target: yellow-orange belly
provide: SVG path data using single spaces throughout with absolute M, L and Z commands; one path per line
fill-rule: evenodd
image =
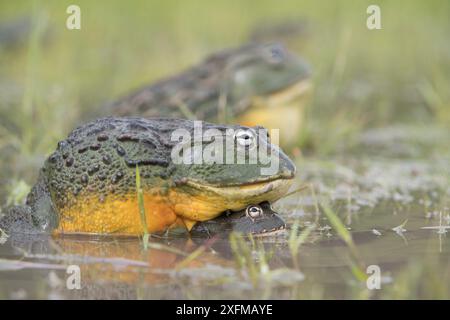
M 76 201 L 69 207 L 60 209 L 60 219 L 58 228 L 53 232 L 57 234 L 62 233 L 82 233 L 138 235 L 144 233 L 145 229 L 139 209 L 136 192 L 131 194 L 119 197 L 115 196 L 110 196 L 100 201 L 98 197 L 94 196 L 90 196 L 81 198 Z M 144 200 L 146 223 L 148 232 L 154 232 L 164 230 L 179 223 L 176 215 L 171 205 L 163 197 L 149 193 L 144 193 Z

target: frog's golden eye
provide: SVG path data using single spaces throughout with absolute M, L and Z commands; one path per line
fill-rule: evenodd
M 252 219 L 255 219 L 260 217 L 263 215 L 263 211 L 261 207 L 257 205 L 251 205 L 246 208 L 246 215 Z
M 237 143 L 241 146 L 248 148 L 253 148 L 256 144 L 256 137 L 254 132 L 250 130 L 243 130 L 243 129 L 236 132 L 234 137 Z

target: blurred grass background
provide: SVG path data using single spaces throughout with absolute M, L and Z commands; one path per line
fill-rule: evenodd
M 31 17 L 33 27 L 22 45 L 0 48 L 0 204 L 11 204 L 21 201 L 36 177 L 45 157 L 54 150 L 56 143 L 81 122 L 84 115 L 104 103 L 145 84 L 180 71 L 215 51 L 245 43 L 253 31 L 261 27 L 288 22 L 306 22 L 306 32 L 288 39 L 287 46 L 310 62 L 314 70 L 314 91 L 309 102 L 307 125 L 298 143 L 308 157 L 334 156 L 344 151 L 342 144 L 351 144 L 359 132 L 368 128 L 385 127 L 400 123 L 420 127 L 450 127 L 450 1 L 401 0 L 397 1 L 277 1 L 273 0 L 249 1 L 226 0 L 204 1 L 105 1 L 25 0 L 0 2 L 0 27 L 20 17 Z M 406 271 L 403 281 L 388 294 L 392 298 L 415 298 L 425 289 L 418 286 L 423 278 L 438 274 L 416 264 Z M 366 27 L 366 9 L 369 4 L 379 4 L 382 15 L 382 30 L 369 31 Z M 74 3 L 81 7 L 82 30 L 66 30 L 67 7 Z M 439 297 L 448 297 L 448 281 L 442 281 Z M 438 284 L 441 278 L 435 276 L 431 279 Z
M 382 30 L 371 31 L 366 28 L 367 8 L 373 1 L 248 1 L 75 1 L 81 8 L 82 30 L 68 30 L 65 26 L 67 16 L 66 9 L 73 1 L 24 0 L 19 2 L 5 1 L 0 2 L 0 22 L 4 23 L 25 16 L 31 16 L 33 27 L 23 46 L 0 48 L 0 136 L 1 160 L 3 164 L 2 185 L 19 177 L 32 184 L 45 156 L 54 149 L 55 143 L 81 122 L 83 115 L 102 104 L 144 84 L 175 73 L 199 61 L 209 53 L 245 43 L 253 31 L 266 25 L 289 22 L 306 22 L 307 32 L 288 40 L 288 47 L 309 61 L 314 69 L 314 93 L 309 104 L 307 125 L 298 145 L 314 155 L 337 153 L 336 146 L 344 141 L 350 142 L 360 130 L 370 127 L 380 127 L 400 122 L 427 125 L 450 125 L 450 18 L 450 1 L 375 1 L 382 9 Z

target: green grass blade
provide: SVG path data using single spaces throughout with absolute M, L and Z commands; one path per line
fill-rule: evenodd
M 137 194 L 139 208 L 141 223 L 143 227 L 143 242 L 145 250 L 149 249 L 148 248 L 149 235 L 146 215 L 142 189 L 141 184 L 141 178 L 139 168 L 139 166 L 136 166 L 136 183 L 135 181 Z
M 334 212 L 331 208 L 326 205 L 321 204 L 322 207 L 324 212 L 330 223 L 333 228 L 344 241 L 352 250 L 356 249 L 351 234 L 347 229 L 340 219 Z

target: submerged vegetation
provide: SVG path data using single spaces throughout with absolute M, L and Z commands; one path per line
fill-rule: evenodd
M 65 28 L 66 9 L 70 1 L 30 1 L 0 3 L 0 23 L 27 16 L 33 24 L 21 45 L 11 47 L 0 44 L 0 201 L 2 208 L 23 202 L 45 158 L 60 139 L 102 105 L 135 88 L 180 71 L 212 52 L 247 42 L 252 34 L 270 25 L 296 22 L 301 30 L 283 38 L 288 47 L 311 63 L 314 70 L 314 90 L 308 102 L 307 117 L 295 154 L 298 167 L 298 187 L 308 183 L 309 188 L 284 198 L 274 205 L 291 226 L 286 235 L 275 238 L 245 238 L 233 233 L 229 239 L 191 239 L 176 233 L 157 237 L 146 232 L 142 243 L 133 239 L 48 239 L 31 245 L 24 239 L 9 238 L 0 230 L 0 298 L 68 298 L 80 296 L 91 298 L 195 298 L 384 299 L 450 298 L 450 245 L 447 233 L 450 222 L 450 89 L 450 1 L 378 1 L 382 11 L 382 30 L 369 31 L 366 27 L 366 8 L 372 1 L 335 1 L 331 2 L 262 0 L 256 5 L 250 1 L 108 1 L 107 7 L 103 2 L 77 1 L 82 11 L 82 30 L 70 31 Z M 85 281 L 82 291 L 69 293 L 64 286 L 65 266 L 71 263 L 81 264 Z M 366 285 L 369 265 L 379 265 L 381 270 L 381 290 L 369 290 Z M 136 185 L 144 231 L 146 218 L 138 171 L 136 167 Z

